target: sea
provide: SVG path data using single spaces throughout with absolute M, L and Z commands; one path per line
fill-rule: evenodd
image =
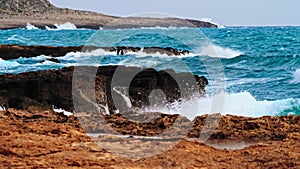
M 0 44 L 6 44 L 60 46 L 87 46 L 91 45 L 102 46 L 124 46 L 141 47 L 141 51 L 136 53 L 126 53 L 122 55 L 117 55 L 113 52 L 108 52 L 101 50 L 68 53 L 64 56 L 57 57 L 61 63 L 55 63 L 50 61 L 40 62 L 52 57 L 43 55 L 30 58 L 22 58 L 10 60 L 0 60 L 0 74 L 10 73 L 14 74 L 33 71 L 56 69 L 70 66 L 87 65 L 95 66 L 112 65 L 136 66 L 146 68 L 153 68 L 159 70 L 172 69 L 178 72 L 190 72 L 196 75 L 206 76 L 210 84 L 206 87 L 206 97 L 196 97 L 186 101 L 183 107 L 187 110 L 191 107 L 198 107 L 197 115 L 212 113 L 219 113 L 250 117 L 273 116 L 300 115 L 300 27 L 279 26 L 275 27 L 245 27 L 199 28 L 164 28 L 160 27 L 110 30 L 106 29 L 93 30 L 87 29 L 77 29 L 75 25 L 69 23 L 58 25 L 54 28 L 40 29 L 29 23 L 23 28 L 4 30 L 0 30 Z M 178 56 L 169 56 L 161 53 L 149 54 L 143 52 L 143 47 L 170 47 L 182 50 L 190 50 L 189 54 Z M 172 112 L 171 107 L 158 109 L 157 111 L 163 111 Z

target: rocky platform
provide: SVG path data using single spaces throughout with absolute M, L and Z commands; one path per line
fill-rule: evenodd
M 27 58 L 34 57 L 42 55 L 45 55 L 54 57 L 65 56 L 67 53 L 72 52 L 84 52 L 93 51 L 99 49 L 101 49 L 108 52 L 115 52 L 116 55 L 123 55 L 129 52 L 140 52 L 142 49 L 139 47 L 118 46 L 114 47 L 109 47 L 87 46 L 71 46 L 67 47 L 59 46 L 32 46 L 12 45 L 8 45 L 0 44 L 0 58 L 4 60 L 15 59 L 22 57 Z M 157 53 L 176 56 L 188 54 L 191 52 L 187 50 L 181 50 L 169 47 L 164 48 L 158 47 L 144 47 L 142 52 L 149 54 L 153 54 Z
M 218 26 L 212 23 L 195 20 L 188 19 L 174 18 L 161 18 L 139 17 L 128 17 L 124 18 L 120 17 L 112 16 L 94 12 L 74 10 L 65 8 L 59 8 L 54 6 L 47 0 L 0 0 L 0 23 L 1 21 L 0 29 L 8 29 L 25 27 L 28 22 L 33 24 L 42 29 L 45 29 L 45 26 L 53 27 L 54 24 L 60 24 L 68 22 L 72 22 L 74 24 L 79 28 L 83 28 L 98 29 L 101 27 L 105 29 L 130 28 L 147 27 L 154 27 L 158 26 L 163 27 L 196 27 L 217 28 Z
M 0 135 L 1 139 L 0 148 L 0 164 L 1 168 L 65 168 L 69 167 L 76 168 L 298 168 L 300 165 L 300 150 L 299 117 L 290 116 L 286 117 L 273 117 L 251 118 L 231 116 L 222 116 L 220 124 L 215 133 L 223 133 L 221 137 L 211 136 L 214 144 L 208 143 L 202 143 L 196 140 L 184 139 L 178 142 L 170 149 L 160 154 L 146 158 L 126 158 L 110 152 L 106 149 L 93 142 L 93 139 L 87 136 L 77 118 L 73 116 L 68 117 L 54 112 L 50 110 L 45 111 L 35 110 L 28 111 L 12 109 L 5 111 L 0 111 Z M 150 151 L 152 147 L 159 145 L 162 149 L 166 147 L 173 141 L 158 142 L 155 140 L 145 140 L 129 138 L 107 137 L 103 136 L 98 138 L 103 142 L 108 142 L 114 145 L 115 149 L 127 151 L 133 154 Z M 198 131 L 198 126 L 204 123 L 206 116 L 196 117 L 194 128 L 191 131 L 189 136 L 197 138 L 194 131 Z M 116 115 L 107 117 L 109 125 L 119 125 L 125 120 Z M 168 127 L 171 116 L 162 115 L 165 117 L 159 121 Z M 218 148 L 216 145 L 231 146 L 231 149 Z M 246 144 L 252 138 L 260 138 L 250 144 Z M 238 142 L 247 145 L 240 148 L 238 146 Z M 279 134 L 285 137 L 272 137 Z

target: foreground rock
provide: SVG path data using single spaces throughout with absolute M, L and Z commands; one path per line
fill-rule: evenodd
M 0 44 L 0 58 L 4 60 L 15 59 L 22 57 L 27 58 L 34 57 L 42 55 L 52 56 L 54 57 L 65 56 L 67 53 L 72 52 L 86 52 L 101 49 L 108 52 L 115 52 L 116 55 L 124 55 L 129 52 L 140 52 L 143 48 L 138 47 L 128 47 L 124 46 L 110 47 L 85 46 L 62 47 L 46 46 L 30 46 L 12 45 L 8 45 Z M 142 52 L 149 54 L 153 54 L 157 53 L 176 56 L 182 55 L 189 54 L 189 51 L 176 49 L 169 47 L 165 48 L 155 47 L 145 47 Z
M 43 29 L 47 26 L 52 26 L 55 24 L 60 24 L 68 22 L 72 22 L 79 28 L 84 28 L 99 29 L 99 27 L 103 27 L 108 29 L 125 28 L 150 27 L 154 27 L 158 26 L 165 27 L 210 27 L 215 28 L 218 26 L 211 23 L 196 20 L 192 20 L 176 18 L 157 18 L 135 17 L 122 18 L 113 16 L 106 15 L 94 12 L 82 11 L 56 7 L 47 0 L 2 0 L 0 3 L 0 23 L 1 21 L 0 29 L 7 29 L 25 27 L 28 22 L 29 22 Z
M 240 149 L 231 150 L 217 149 L 207 144 L 201 143 L 196 140 L 192 141 L 182 140 L 176 143 L 172 148 L 165 152 L 151 157 L 139 159 L 131 158 L 126 158 L 110 152 L 92 141 L 83 131 L 80 124 L 76 118 L 72 116 L 69 117 L 49 111 L 29 111 L 10 109 L 7 111 L 0 111 L 0 135 L 1 139 L 0 146 L 0 168 L 57 168 L 77 167 L 86 168 L 297 168 L 300 164 L 300 151 L 299 117 L 277 117 L 249 118 L 230 116 L 222 117 L 222 121 L 218 130 L 228 134 L 228 138 L 231 138 L 229 145 L 235 146 L 236 141 L 240 141 L 241 135 L 249 138 L 253 133 L 257 133 L 261 139 L 250 146 Z M 158 145 L 165 149 L 173 141 L 158 142 L 155 140 L 146 140 L 127 138 L 108 137 L 103 136 L 98 138 L 104 143 L 108 143 L 114 145 L 116 149 L 138 153 Z M 286 136 L 285 138 L 278 140 L 263 134 L 268 132 L 273 133 L 279 132 Z M 197 130 L 197 126 L 204 122 L 205 116 L 196 118 L 194 130 Z M 109 117 L 109 123 L 122 122 L 116 115 Z M 229 144 L 224 139 L 212 137 L 213 140 L 222 144 Z M 250 126 L 259 126 L 252 130 Z
M 74 67 L 64 68 L 60 70 L 54 70 L 42 71 L 23 73 L 15 75 L 11 74 L 0 75 L 0 105 L 6 107 L 29 110 L 35 108 L 48 109 L 53 105 L 69 111 L 74 111 L 74 102 L 80 102 L 76 105 L 77 111 L 83 110 L 85 111 L 90 109 L 96 105 L 101 108 L 99 113 L 107 113 L 107 111 L 114 113 L 117 109 L 122 110 L 126 110 L 126 101 L 122 95 L 122 91 L 126 89 L 129 92 L 124 92 L 123 95 L 126 95 L 134 107 L 142 107 L 150 104 L 149 96 L 153 90 L 161 90 L 166 97 L 166 102 L 173 102 L 183 97 L 180 93 L 196 93 L 202 95 L 205 93 L 205 86 L 209 83 L 205 77 L 195 76 L 189 73 L 176 73 L 172 70 L 160 71 L 159 72 L 153 69 L 143 69 L 135 67 L 113 66 L 106 66 L 102 67 Z M 185 85 L 179 88 L 178 83 Z M 157 97 L 163 97 L 163 95 L 157 95 Z M 130 78 L 129 75 L 135 75 Z M 175 81 L 174 77 L 179 81 Z M 94 112 L 93 108 L 90 112 Z M 118 79 L 113 81 L 113 78 Z M 116 78 L 117 75 L 121 77 Z M 128 81 L 131 83 L 124 83 Z

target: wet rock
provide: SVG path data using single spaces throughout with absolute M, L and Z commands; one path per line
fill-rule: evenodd
M 152 69 L 143 69 L 134 67 L 114 66 L 107 66 L 103 67 L 75 67 L 64 68 L 60 70 L 54 70 L 30 72 L 15 75 L 11 74 L 0 75 L 0 104 L 8 107 L 28 110 L 28 108 L 33 106 L 43 109 L 51 108 L 53 104 L 54 106 L 70 111 L 74 110 L 73 98 L 79 99 L 82 106 L 76 107 L 84 111 L 89 110 L 97 104 L 101 107 L 100 113 L 105 113 L 106 107 L 113 114 L 117 109 L 121 109 L 120 105 L 124 104 L 124 98 L 118 93 L 112 90 L 112 88 L 127 88 L 129 91 L 128 96 L 133 105 L 137 107 L 145 106 L 149 104 L 148 96 L 152 90 L 161 89 L 167 96 L 167 101 L 172 102 L 182 97 L 177 90 L 176 83 L 182 83 L 186 76 L 192 81 L 185 81 L 184 84 L 192 87 L 190 92 L 204 93 L 207 82 L 206 78 L 192 75 L 188 73 L 176 73 L 173 71 L 162 71 L 158 72 Z M 168 82 L 172 81 L 170 74 L 176 75 L 180 81 L 171 84 Z M 133 79 L 129 79 L 128 74 L 138 74 Z M 116 71 L 122 72 L 121 77 L 117 78 Z M 121 101 L 114 100 L 113 96 Z M 129 80 L 132 83 L 124 83 Z M 182 93 L 187 93 L 187 91 L 182 91 Z M 118 80 L 113 81 L 113 78 Z M 98 112 L 96 110 L 91 112 Z

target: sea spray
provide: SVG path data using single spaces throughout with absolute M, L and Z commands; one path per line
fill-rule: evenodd
M 225 98 L 224 102 L 214 102 L 216 96 L 210 96 L 205 98 L 197 96 L 192 99 L 184 100 L 180 102 L 176 102 L 166 106 L 162 107 L 147 107 L 141 111 L 152 112 L 160 112 L 168 114 L 180 114 L 192 120 L 197 116 L 202 116 L 200 115 L 219 113 L 223 115 L 231 114 L 232 115 L 250 117 L 259 117 L 268 115 L 270 116 L 291 114 L 300 115 L 300 100 L 294 99 L 288 99 L 269 101 L 266 100 L 262 101 L 257 100 L 251 93 L 247 92 L 240 92 L 242 93 L 225 94 Z M 222 109 L 212 112 L 213 106 L 218 107 L 222 107 Z M 220 103 L 223 106 L 215 106 Z M 195 112 L 196 109 L 199 112 Z

